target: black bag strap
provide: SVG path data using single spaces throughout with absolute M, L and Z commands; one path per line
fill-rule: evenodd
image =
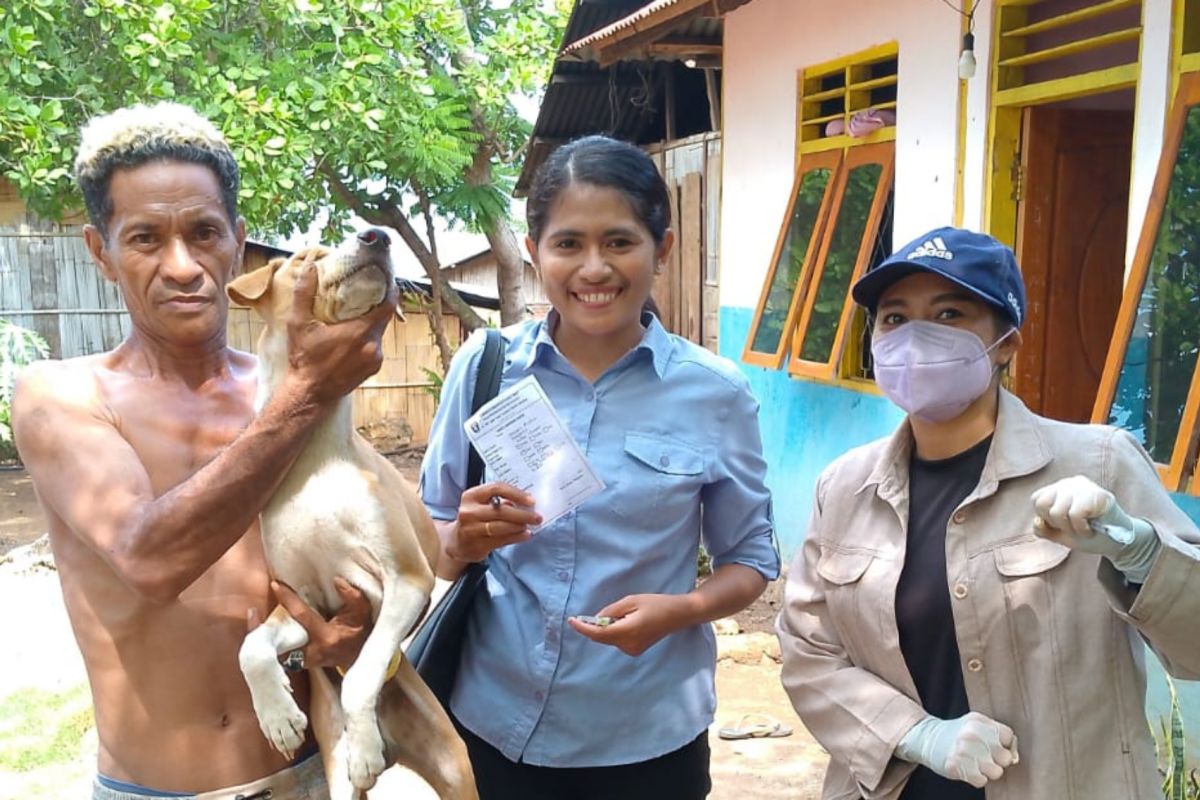
M 472 415 L 498 394 L 503 370 L 504 342 L 501 332 L 493 327 L 485 330 L 486 337 L 484 347 L 478 367 L 471 409 Z M 469 448 L 468 466 L 466 488 L 482 484 L 484 472 L 484 462 L 472 444 Z

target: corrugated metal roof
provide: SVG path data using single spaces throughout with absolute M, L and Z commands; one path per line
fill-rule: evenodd
M 676 35 L 690 36 L 702 33 L 712 34 L 721 32 L 721 24 L 718 14 L 726 13 L 747 3 L 752 0 L 686 0 L 654 0 L 634 12 L 581 38 L 573 39 L 565 36 L 563 41 L 570 42 L 562 48 L 562 55 L 576 54 L 616 37 L 623 31 L 633 28 L 639 30 L 649 30 L 664 22 L 670 23 L 671 18 L 679 17 L 682 22 L 690 16 L 689 12 L 701 13 L 701 17 L 691 17 L 691 23 L 684 27 L 673 25 L 669 30 Z M 698 30 L 692 30 L 695 22 L 703 23 Z
M 649 19 L 655 15 L 681 3 L 698 6 L 708 2 L 708 0 L 654 0 L 638 10 L 592 33 L 565 46 L 562 50 L 564 54 L 576 51 L 598 42 L 610 38 L 621 31 L 634 26 Z
M 623 61 L 606 68 L 578 57 L 584 54 L 576 51 L 557 59 L 538 114 L 515 190 L 518 197 L 526 195 L 536 170 L 560 144 L 583 135 L 599 133 L 638 143 L 656 142 L 664 136 L 660 84 L 663 69 L 675 69 L 677 98 L 694 97 L 698 115 L 707 116 L 707 98 L 702 72 L 651 61 Z M 623 3 L 577 1 L 563 39 L 575 44 L 634 17 L 647 20 L 655 11 L 674 5 L 681 0 Z M 664 29 L 684 38 L 719 39 L 723 25 L 717 17 L 692 16 Z M 749 0 L 718 0 L 718 10 L 726 11 Z M 686 130 L 681 136 L 709 128 Z

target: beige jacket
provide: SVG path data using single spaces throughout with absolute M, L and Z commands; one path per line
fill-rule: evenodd
M 1017 733 L 1020 762 L 986 789 L 988 800 L 1150 800 L 1161 796 L 1151 733 L 1144 713 L 1145 671 L 1139 633 L 1176 677 L 1200 679 L 1200 532 L 1166 494 L 1147 455 L 1126 432 L 1108 427 L 1072 425 L 1037 417 L 1012 395 L 1002 392 L 996 431 L 979 484 L 951 516 L 946 539 L 948 584 L 970 708 L 1008 725 Z M 924 714 L 899 646 L 893 599 L 905 556 L 911 433 L 905 424 L 893 436 L 853 450 L 822 473 L 806 541 L 791 569 L 777 629 L 782 644 L 784 684 L 801 719 L 831 755 L 822 798 L 897 798 L 914 766 L 892 756 L 898 741 Z M 1082 473 L 1112 492 L 1126 512 L 1150 521 L 1164 543 L 1144 585 L 1135 594 L 1108 561 L 1039 538 L 1032 533 L 1032 491 L 1058 480 Z

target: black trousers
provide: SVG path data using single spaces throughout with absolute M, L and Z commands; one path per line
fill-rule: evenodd
M 454 721 L 467 747 L 474 772 L 480 800 L 704 800 L 712 789 L 709 772 L 710 754 L 707 731 L 680 749 L 650 760 L 627 765 L 602 767 L 564 768 L 535 766 L 509 760 L 498 750 Z

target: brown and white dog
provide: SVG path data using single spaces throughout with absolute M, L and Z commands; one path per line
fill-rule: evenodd
M 321 669 L 311 669 L 313 724 L 333 800 L 352 800 L 371 787 L 388 764 L 400 762 L 424 778 L 443 799 L 475 800 L 477 796 L 466 749 L 441 706 L 406 659 L 392 680 L 385 680 L 390 662 L 428 605 L 439 548 L 437 533 L 420 500 L 398 472 L 353 429 L 351 399 L 346 396 L 316 431 L 260 516 L 264 549 L 273 576 L 291 586 L 308 604 L 328 616 L 341 604 L 333 580 L 339 575 L 363 591 L 372 605 L 374 625 L 355 663 L 346 672 L 338 692 L 334 678 Z M 383 300 L 393 279 L 387 234 L 371 228 L 337 251 L 313 248 L 236 278 L 227 289 L 233 302 L 254 308 L 267 324 L 257 345 L 260 369 L 257 407 L 261 409 L 283 378 L 288 365 L 287 327 L 296 279 L 307 266 L 315 264 L 319 277 L 312 315 L 321 322 L 333 323 L 361 316 Z M 294 700 L 277 656 L 306 644 L 307 632 L 280 606 L 244 640 L 239 657 L 262 730 L 278 751 L 292 754 L 304 741 L 307 719 Z

